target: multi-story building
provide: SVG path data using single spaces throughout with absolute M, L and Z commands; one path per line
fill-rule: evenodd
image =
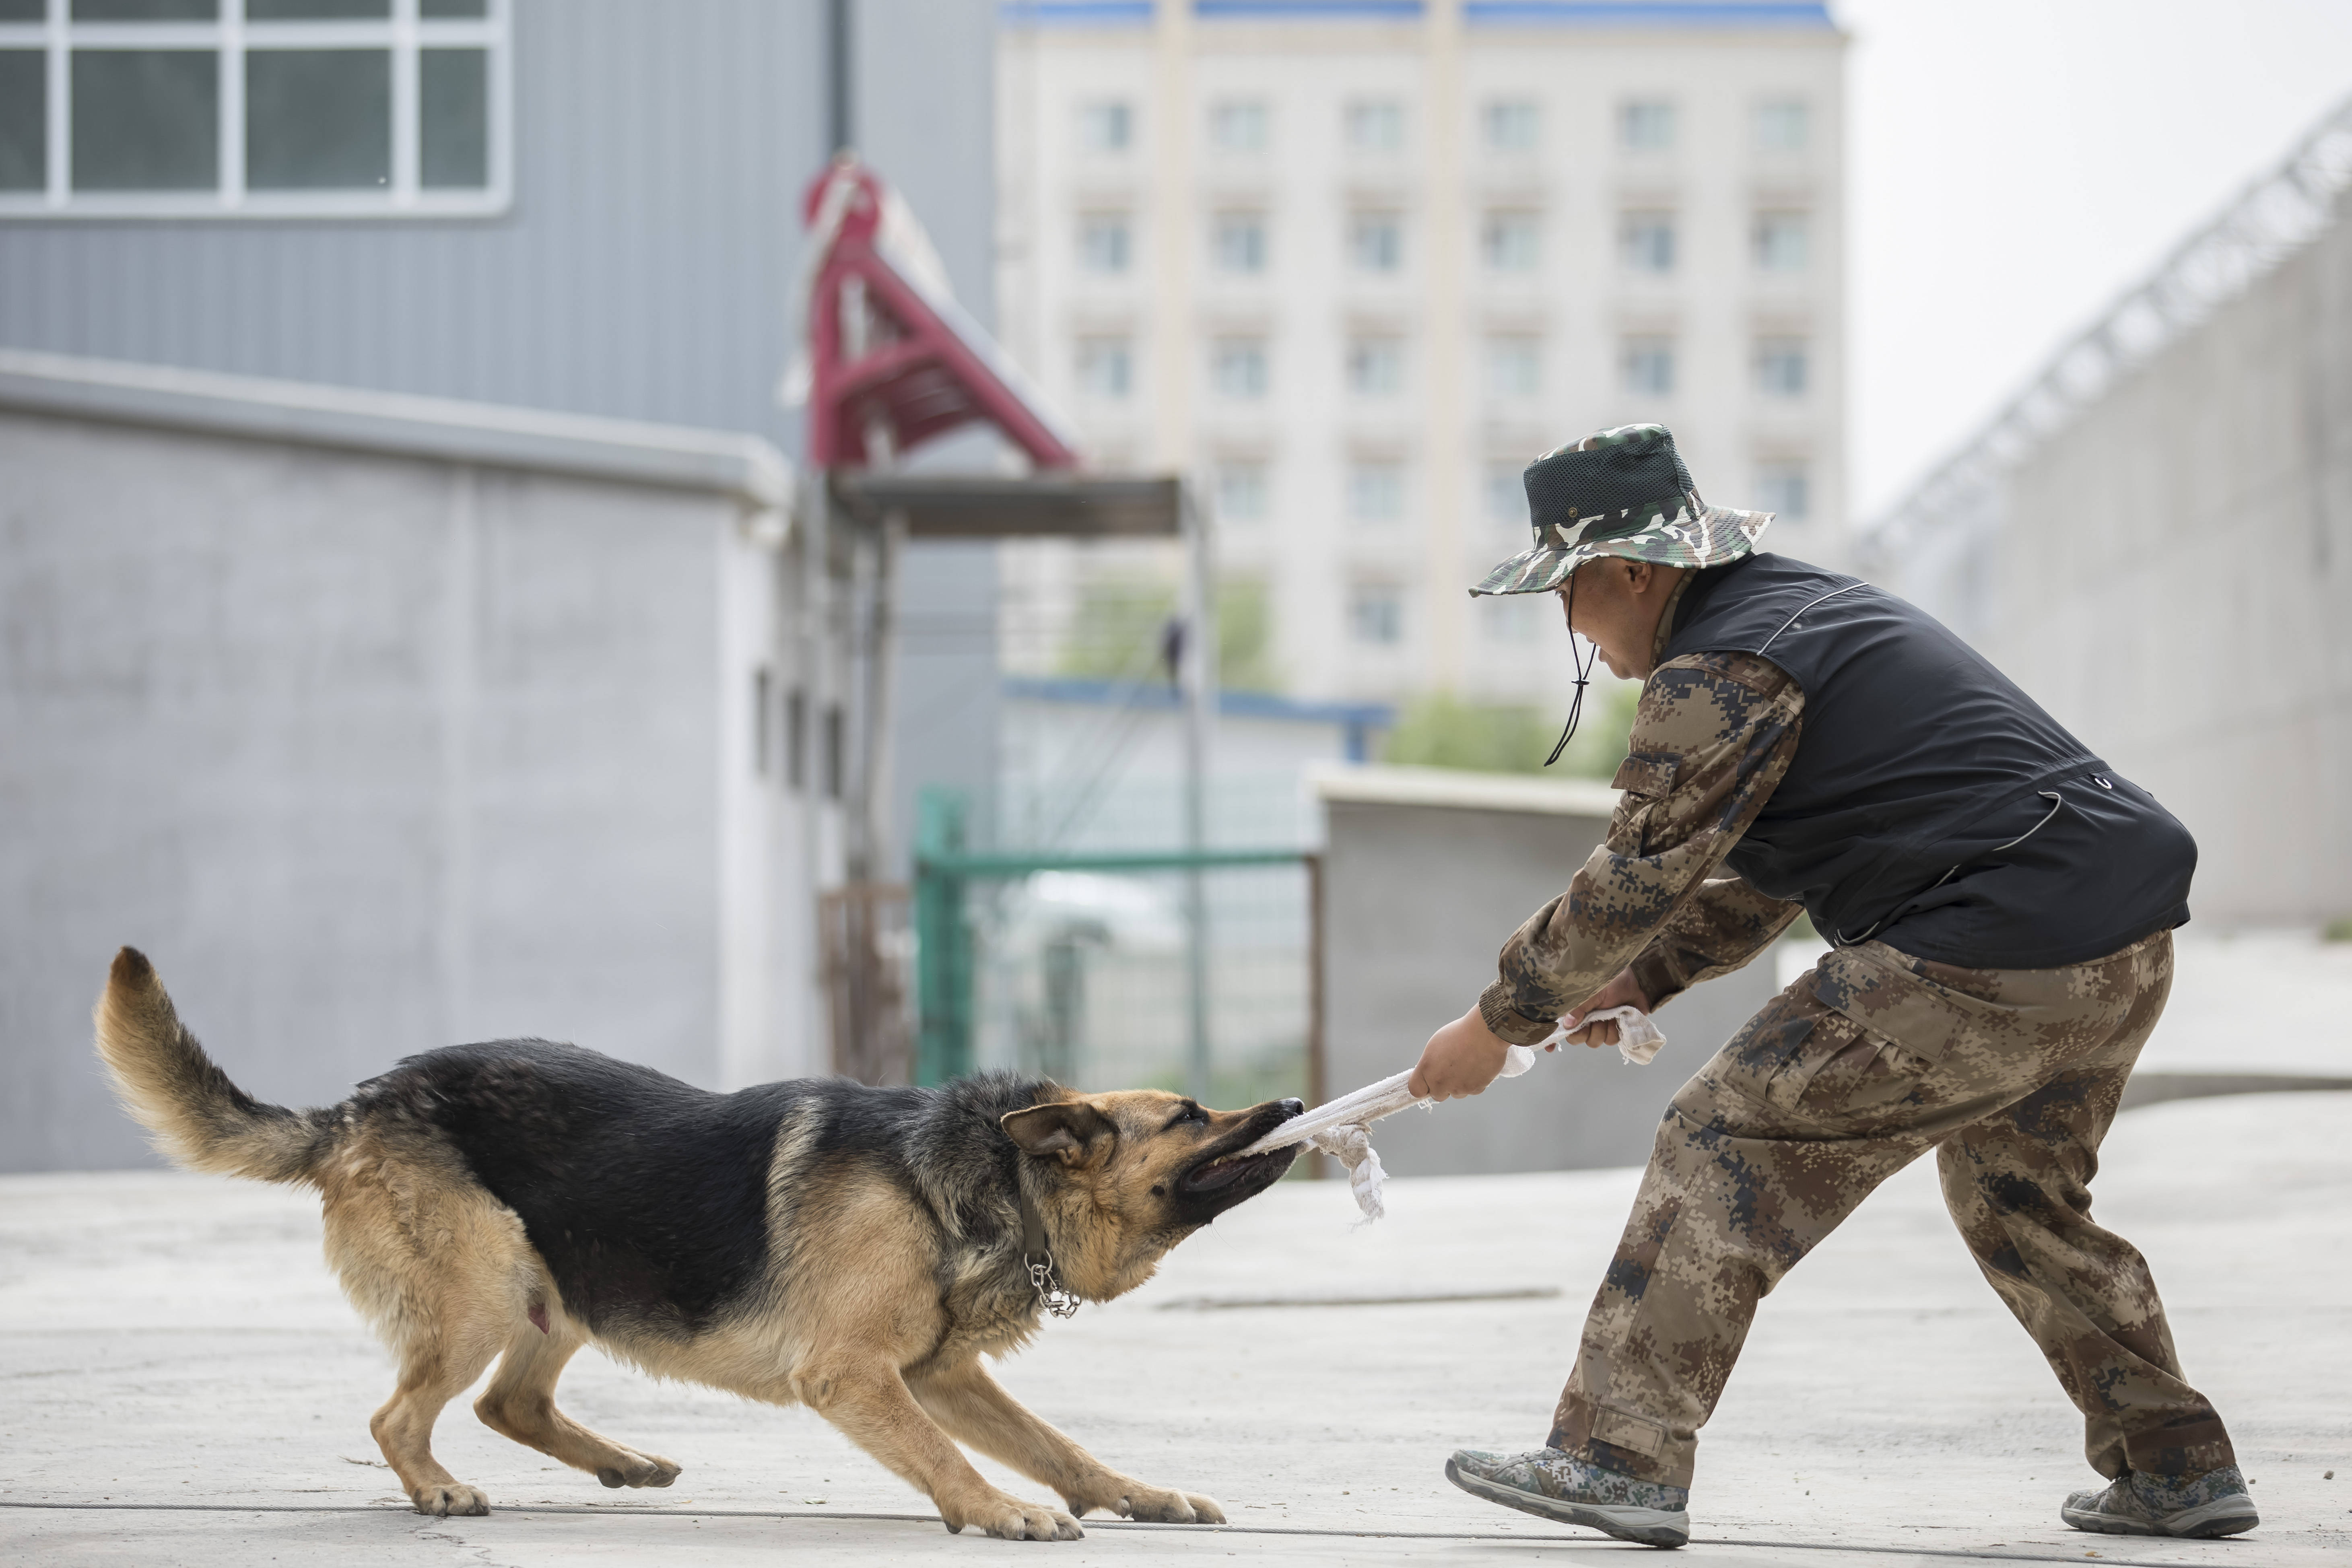
M 1470 601 L 1464 588 L 1527 537 L 1520 470 L 1538 453 L 1586 430 L 1643 419 L 1670 424 L 1707 499 L 1778 511 L 1776 547 L 1819 560 L 1843 554 L 1843 36 L 1821 4 L 1681 0 L 1037 0 L 1013 8 L 998 46 L 999 320 L 1003 340 L 1079 422 L 1098 467 L 1182 468 L 1213 501 L 1222 572 L 1264 581 L 1272 595 L 1276 668 L 1302 696 L 1385 699 L 1431 689 L 1494 701 L 1541 700 L 1559 688 L 1558 661 L 1528 657 L 1549 601 Z M 1008 603 L 1067 615 L 1093 567 L 1065 548 L 1029 546 L 1004 554 Z M 1051 658 L 1050 635 L 1007 654 Z

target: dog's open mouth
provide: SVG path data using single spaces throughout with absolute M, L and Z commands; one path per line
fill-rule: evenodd
M 1254 1154 L 1232 1154 L 1213 1160 L 1191 1169 L 1178 1181 L 1180 1189 L 1188 1194 L 1207 1194 L 1224 1190 L 1257 1173 L 1278 1175 L 1288 1167 L 1296 1154 L 1296 1149 L 1287 1147 Z

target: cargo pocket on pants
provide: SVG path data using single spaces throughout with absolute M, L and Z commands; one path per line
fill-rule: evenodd
M 1816 1018 L 1805 1038 L 1787 1057 L 1765 1087 L 1765 1100 L 1784 1110 L 1819 1114 L 1841 1114 L 1896 1103 L 1907 1098 L 1932 1068 L 1934 1063 L 1843 1014 L 1832 1012 Z

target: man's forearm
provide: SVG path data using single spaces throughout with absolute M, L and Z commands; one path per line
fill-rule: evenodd
M 1629 964 L 1652 1010 L 1694 985 L 1739 969 L 1771 945 L 1803 910 L 1801 904 L 1769 898 L 1740 877 L 1714 877 L 1700 884 Z
M 1745 833 L 1795 756 L 1803 694 L 1782 670 L 1747 655 L 1704 655 L 1666 666 L 1646 683 L 1618 787 L 1623 792 L 1604 843 L 1593 851 L 1566 893 L 1538 910 L 1501 950 L 1496 981 L 1480 998 L 1479 1014 L 1490 1031 L 1513 1043 L 1533 1044 L 1549 1032 L 1553 1022 L 1645 954 Z M 1692 982 L 1670 948 L 1651 963 L 1652 978 L 1676 990 Z M 1692 935 L 1709 936 L 1700 920 Z

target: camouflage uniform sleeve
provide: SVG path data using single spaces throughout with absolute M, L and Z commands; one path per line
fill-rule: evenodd
M 1630 965 L 1653 1010 L 1695 984 L 1738 970 L 1771 944 L 1802 910 L 1801 903 L 1772 899 L 1737 875 L 1711 877 L 1694 889 L 1690 899 L 1672 914 Z
M 1580 1003 L 1664 938 L 1677 951 L 1687 940 L 1700 964 L 1683 984 L 1732 964 L 1727 960 L 1766 919 L 1728 889 L 1707 880 L 1785 774 L 1798 743 L 1802 689 L 1777 666 L 1746 654 L 1692 655 L 1661 666 L 1645 682 L 1617 787 L 1623 792 L 1606 837 L 1564 893 L 1536 911 L 1501 950 L 1497 980 L 1484 992 L 1478 1008 L 1488 1028 L 1512 1043 L 1534 1044 L 1549 1033 L 1559 1016 Z M 1661 953 L 1653 972 L 1683 961 Z M 1677 920 L 1695 902 L 1698 911 Z

